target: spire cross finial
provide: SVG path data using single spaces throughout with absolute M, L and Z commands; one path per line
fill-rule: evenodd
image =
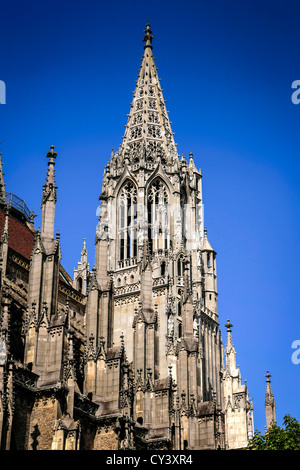
M 268 370 L 265 376 L 267 379 L 267 383 L 270 383 L 270 378 L 271 376 Z
M 230 323 L 230 320 L 227 320 L 227 323 L 224 325 L 227 329 L 228 333 L 231 332 L 231 328 L 234 326 Z
M 150 28 L 150 24 L 148 23 L 147 22 L 146 29 L 145 31 L 144 29 L 145 35 L 143 41 L 146 42 L 144 49 L 146 49 L 146 47 L 150 47 L 152 50 L 152 43 L 153 37 L 152 32 Z
M 51 144 L 50 149 L 47 154 L 46 157 L 49 158 L 48 166 L 50 163 L 54 163 L 54 159 L 56 158 L 57 154 L 58 153 L 54 151 L 54 149 L 55 147 L 52 145 Z

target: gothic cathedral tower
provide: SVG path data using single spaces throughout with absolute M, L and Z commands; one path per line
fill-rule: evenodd
M 227 343 L 224 351 L 219 324 L 216 254 L 209 241 L 203 219 L 202 177 L 190 152 L 189 159 L 179 158 L 152 52 L 152 32 L 147 24 L 144 39 L 144 53 L 122 144 L 111 156 L 103 175 L 99 221 L 96 230 L 94 268 L 90 271 L 85 240 L 73 280 L 61 264 L 61 245 L 59 231 L 54 236 L 57 193 L 55 174 L 57 154 L 53 147 L 47 152 L 48 170 L 43 190 L 41 229 L 35 230 L 33 223 L 34 213 L 29 211 L 23 200 L 5 190 L 0 153 L 0 449 L 33 450 L 93 450 L 152 449 L 169 450 L 236 449 L 245 447 L 253 432 L 252 407 L 246 383 L 242 384 L 232 336 L 232 324 L 227 320 Z M 274 401 L 268 387 L 267 419 L 269 423 L 275 419 Z
M 144 53 L 122 144 L 117 152 L 112 154 L 103 176 L 100 219 L 97 228 L 95 265 L 89 285 L 86 318 L 86 337 L 90 353 L 86 366 L 85 393 L 100 404 L 102 418 L 118 411 L 127 423 L 126 439 L 121 440 L 121 447 L 133 447 L 137 444 L 133 437 L 137 423 L 140 428 L 139 445 L 155 445 L 160 448 L 186 449 L 226 448 L 227 426 L 223 383 L 225 379 L 222 341 L 219 326 L 216 260 L 216 253 L 209 243 L 203 223 L 202 173 L 196 168 L 191 152 L 188 161 L 178 155 L 152 51 L 152 32 L 148 23 L 145 32 Z M 241 437 L 233 442 L 234 447 L 247 444 L 251 422 L 248 416 L 251 410 L 246 387 L 238 391 L 245 413 L 236 433 Z M 105 367 L 106 358 L 120 356 L 122 350 L 125 362 L 115 375 Z M 239 406 L 236 401 L 228 417 Z

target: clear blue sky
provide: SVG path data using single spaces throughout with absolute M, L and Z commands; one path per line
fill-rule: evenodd
M 87 238 L 89 261 L 94 265 L 94 242 L 97 219 L 96 212 L 104 166 L 109 159 L 112 147 L 116 150 L 121 142 L 143 50 L 143 31 L 149 19 L 154 35 L 154 53 L 179 153 L 187 156 L 192 150 L 197 167 L 202 169 L 206 224 L 210 241 L 217 253 L 220 321 L 224 344 L 227 340 L 224 325 L 228 317 L 233 324 L 233 336 L 243 380 L 247 380 L 254 407 L 255 427 L 263 431 L 265 423 L 264 401 L 266 369 L 270 369 L 279 425 L 286 412 L 300 420 L 300 366 L 292 363 L 292 342 L 300 338 L 299 309 L 299 168 L 300 107 L 291 103 L 292 82 L 300 78 L 299 58 L 300 30 L 299 26 L 300 6 L 298 1 L 273 2 L 269 1 L 186 0 L 73 1 L 3 1 L 1 8 L 0 80 L 6 82 L 7 104 L 0 106 L 0 138 L 3 155 L 6 189 L 25 199 L 28 206 L 38 214 L 34 225 L 40 226 L 40 205 L 47 164 L 46 153 L 52 144 L 58 153 L 56 166 L 58 193 L 56 228 L 61 232 L 62 262 L 71 275 L 80 255 L 83 237 Z

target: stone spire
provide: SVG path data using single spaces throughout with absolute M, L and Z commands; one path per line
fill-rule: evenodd
M 57 199 L 57 187 L 55 183 L 55 160 L 57 156 L 57 152 L 54 152 L 54 146 L 51 146 L 47 154 L 48 162 L 48 169 L 46 178 L 46 182 L 43 186 L 42 205 L 41 203 L 42 210 L 41 233 L 42 236 L 53 239 L 54 234 L 55 207 Z
M 83 241 L 83 245 L 81 251 L 80 262 L 79 260 L 77 269 L 74 269 L 74 274 L 73 287 L 78 290 L 85 295 L 87 290 L 87 285 L 89 273 L 89 264 L 87 261 L 87 255 L 86 238 L 84 238 Z
M 144 52 L 137 82 L 132 101 L 122 145 L 119 152 L 125 160 L 135 161 L 143 155 L 147 158 L 150 154 L 156 158 L 160 157 L 166 160 L 171 160 L 174 156 L 178 156 L 170 123 L 163 96 L 162 90 L 158 76 L 152 51 L 152 44 L 153 36 L 149 24 L 147 24 L 143 41 L 145 41 Z
M 253 438 L 253 406 L 252 401 L 249 397 L 246 381 L 242 384 L 241 379 L 241 375 L 239 367 L 236 363 L 236 352 L 232 338 L 232 325 L 229 319 L 225 325 L 227 329 L 227 344 L 225 349 L 226 363 L 226 369 L 223 378 L 223 394 L 226 413 L 225 414 L 226 440 L 229 449 L 237 449 L 246 447 L 249 439 Z
M 4 203 L 6 202 L 5 189 L 4 176 L 3 169 L 2 154 L 0 151 L 0 202 Z
M 8 258 L 9 236 L 9 207 L 7 204 L 5 207 L 5 217 L 4 224 L 1 237 L 0 250 L 0 255 L 1 277 L 1 284 L 2 284 L 6 275 L 7 263 Z
M 204 234 L 203 245 L 202 250 L 209 251 L 214 251 L 208 239 L 207 234 L 207 229 L 205 226 L 204 230 Z
M 87 262 L 87 253 L 86 242 L 86 238 L 84 238 L 83 241 L 83 246 L 81 252 L 81 262 Z
M 226 363 L 226 371 L 232 375 L 236 373 L 237 370 L 236 365 L 236 353 L 232 338 L 231 329 L 233 326 L 228 319 L 225 325 L 227 329 L 227 344 L 225 349 Z
M 276 423 L 275 404 L 275 402 L 270 379 L 271 375 L 270 375 L 269 371 L 267 371 L 265 376 L 267 380 L 266 387 L 265 401 L 266 417 L 266 425 L 268 431 L 269 427 Z

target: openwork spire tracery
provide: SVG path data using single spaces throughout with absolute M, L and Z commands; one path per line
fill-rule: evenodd
M 166 161 L 171 161 L 174 157 L 178 157 L 175 143 L 162 92 L 152 51 L 152 32 L 148 24 L 144 39 L 145 45 L 145 49 L 139 74 L 134 94 L 123 140 L 119 153 L 125 158 L 129 158 L 131 162 L 137 155 L 140 156 L 145 148 L 146 152 L 146 156 L 153 153 L 153 148 L 155 151 L 154 156 L 159 157 Z

